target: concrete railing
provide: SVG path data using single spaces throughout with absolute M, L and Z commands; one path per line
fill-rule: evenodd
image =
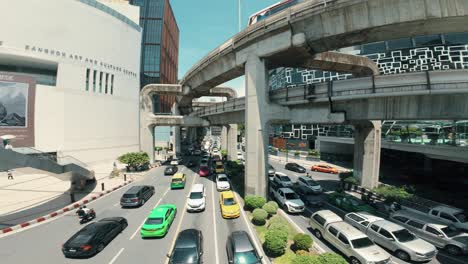
M 241 98 L 236 98 L 231 100 L 220 103 L 213 104 L 210 106 L 202 108 L 204 109 L 199 109 L 195 111 L 190 114 L 192 116 L 204 116 L 223 113 L 230 112 L 240 111 L 244 111 L 245 109 L 245 98 L 243 97 L 239 97 Z

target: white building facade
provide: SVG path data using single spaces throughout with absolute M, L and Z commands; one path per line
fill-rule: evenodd
M 139 82 L 141 39 L 141 29 L 138 25 L 139 8 L 123 2 L 86 0 L 0 0 L 0 76 L 10 74 L 30 76 L 36 81 L 33 115 L 34 124 L 33 128 L 34 144 L 21 147 L 30 147 L 45 152 L 56 152 L 58 157 L 70 156 L 87 163 L 112 160 L 124 153 L 139 150 Z M 3 82 L 5 88 L 9 83 Z M 10 98 L 5 94 L 4 100 Z M 8 126 L 6 121 L 2 126 Z

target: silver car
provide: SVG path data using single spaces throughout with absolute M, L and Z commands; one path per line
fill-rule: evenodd
M 300 186 L 302 186 L 308 189 L 315 194 L 319 194 L 323 192 L 323 190 L 320 184 L 308 177 L 303 176 L 299 176 L 301 177 L 298 177 L 297 184 Z
M 423 217 L 404 210 L 400 210 L 392 214 L 390 218 L 393 221 L 407 228 L 419 237 L 425 240 L 439 248 L 442 248 L 447 250 L 449 254 L 454 255 L 468 254 L 468 234 L 461 231 L 453 227 L 448 226 L 433 219 Z

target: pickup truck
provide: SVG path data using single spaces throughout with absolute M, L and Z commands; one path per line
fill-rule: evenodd
M 270 189 L 269 187 L 270 196 L 277 201 L 280 206 L 285 210 L 290 213 L 300 213 L 304 212 L 305 208 L 305 204 L 293 190 L 289 188 L 284 188 L 274 181 L 270 181 Z
M 465 212 L 461 209 L 444 205 L 437 205 L 426 209 L 426 210 L 418 208 L 414 206 L 410 206 L 409 204 L 402 204 L 402 209 L 404 209 L 438 220 L 445 224 L 449 226 L 453 226 L 468 233 L 468 218 Z

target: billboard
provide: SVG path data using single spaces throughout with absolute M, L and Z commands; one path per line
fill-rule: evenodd
M 36 83 L 34 78 L 29 76 L 15 74 L 4 72 L 0 72 L 0 136 L 5 135 L 12 135 L 17 137 L 11 140 L 11 145 L 14 147 L 34 147 L 35 142 L 34 133 L 34 119 L 35 93 Z

